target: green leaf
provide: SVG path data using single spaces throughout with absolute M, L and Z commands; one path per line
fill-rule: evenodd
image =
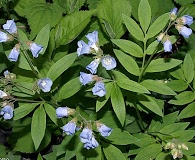
M 90 21 L 90 19 L 95 12 L 94 10 L 90 11 L 82 11 L 74 12 L 69 15 L 67 15 L 61 19 L 59 23 L 57 25 L 55 31 L 56 32 L 55 36 L 56 46 L 58 47 L 61 45 L 65 45 L 69 43 L 75 39 L 86 27 Z
M 142 56 L 143 58 L 143 51 L 141 47 L 135 43 L 128 40 L 120 39 L 112 39 L 112 42 L 125 52 L 135 57 L 141 58 Z
M 114 128 L 110 136 L 109 135 L 106 139 L 110 141 L 110 143 L 118 145 L 125 145 L 132 144 L 139 141 L 140 140 L 134 137 L 128 132 L 124 130 L 124 131 L 121 130 L 117 128 Z
M 125 24 L 125 25 L 130 33 L 131 33 L 133 37 L 134 37 L 140 41 L 144 41 L 144 35 L 141 29 L 137 23 L 131 18 L 128 16 L 124 14 L 123 15 L 123 20 Z
M 166 25 L 168 22 L 170 18 L 170 13 L 166 13 L 162 15 L 155 20 L 151 25 L 148 30 L 146 37 L 148 39 L 153 37 L 163 30 Z
M 181 80 L 185 81 L 185 77 L 182 69 L 180 68 L 178 68 L 178 69 L 172 72 L 170 72 L 171 76 L 172 76 L 177 79 L 180 80 Z
M 117 58 L 124 68 L 130 73 L 134 75 L 138 76 L 140 75 L 140 71 L 138 66 L 135 60 L 130 56 L 119 50 L 114 49 L 114 52 Z
M 115 84 L 113 87 L 113 89 L 111 93 L 111 100 L 112 106 L 114 111 L 122 126 L 123 126 L 125 121 L 126 111 L 125 105 L 122 93 L 119 87 Z
M 194 64 L 192 59 L 190 55 L 191 54 L 186 54 L 185 58 L 184 59 L 183 66 L 183 70 L 185 78 L 186 79 L 188 84 L 191 83 L 194 78 Z
M 120 38 L 125 32 L 126 31 L 124 27 L 123 28 L 122 19 L 122 14 L 127 14 L 125 15 L 130 16 L 131 12 L 131 7 L 128 1 L 126 0 L 101 0 L 98 6 L 98 18 L 101 20 L 103 20 L 107 31 L 111 38 Z
M 178 131 L 171 134 L 171 136 L 176 138 L 177 139 L 182 142 L 186 142 L 189 141 L 194 138 L 195 134 L 195 131 L 193 130 L 185 130 L 183 131 Z
M 35 146 L 35 150 L 37 150 L 38 149 L 45 134 L 46 124 L 46 114 L 42 105 L 40 105 L 35 111 L 32 117 L 31 129 L 31 133 L 33 141 Z
M 169 81 L 167 84 L 166 82 L 166 86 L 170 87 L 172 90 L 179 92 L 186 90 L 188 88 L 188 84 L 186 83 L 182 80 L 173 80 Z
M 39 54 L 44 54 L 47 48 L 49 40 L 50 32 L 50 24 L 48 24 L 44 26 L 40 31 L 37 36 L 35 40 L 36 43 L 43 46 L 44 47 L 42 52 Z
M 166 95 L 176 95 L 176 93 L 170 88 L 163 83 L 156 80 L 152 80 L 148 79 L 141 82 L 142 87 L 143 86 L 147 89 L 154 92 Z
M 58 101 L 63 100 L 61 99 L 66 99 L 72 96 L 78 92 L 81 88 L 81 82 L 79 81 L 79 77 L 75 77 L 77 78 L 72 79 L 61 87 L 59 93 Z
M 170 100 L 168 103 L 176 105 L 182 105 L 187 104 L 193 101 L 194 101 L 195 97 L 195 94 L 191 91 L 185 91 L 183 92 L 182 92 L 176 96 L 175 97 L 176 100 Z
M 194 113 L 195 109 L 195 102 L 193 102 L 191 103 L 182 110 L 178 116 L 179 119 L 182 119 L 191 117 L 195 116 L 195 111 Z
M 163 117 L 163 113 L 162 110 L 157 103 L 152 97 L 145 95 L 138 95 L 138 99 L 139 103 L 140 103 L 151 111 L 162 117 Z
M 177 66 L 182 63 L 182 60 L 172 59 L 173 58 L 169 59 L 159 58 L 158 59 L 152 60 L 148 67 L 147 66 L 146 72 L 159 72 L 168 70 Z
M 27 103 L 25 104 L 24 104 L 20 106 L 19 107 L 14 109 L 14 120 L 16 120 L 20 119 L 24 117 L 34 110 L 37 105 L 39 105 L 39 103 Z
M 145 54 L 151 55 L 155 53 L 155 50 L 156 52 L 159 44 L 160 43 L 156 40 L 150 44 L 147 48 L 145 52 Z
M 126 160 L 126 159 L 122 152 L 116 147 L 110 144 L 103 144 L 103 151 L 107 160 L 118 160 L 120 157 L 120 160 Z
M 39 152 L 37 159 L 38 160 L 43 160 L 43 159 L 40 153 Z
M 71 66 L 76 59 L 77 58 L 77 54 L 76 53 L 73 53 L 69 54 L 65 56 L 56 62 L 49 70 L 47 74 L 47 78 L 48 77 L 53 81 L 54 81 L 66 70 Z
M 194 2 L 194 0 L 184 0 L 186 1 L 182 0 L 174 0 L 175 2 L 181 5 L 184 5 L 189 4 Z
M 151 10 L 150 5 L 148 1 L 149 0 L 141 0 L 139 4 L 138 11 L 138 16 L 140 24 L 144 32 L 146 33 L 147 30 L 150 24 L 151 20 Z
M 135 159 L 136 160 L 146 160 L 155 159 L 158 154 L 162 151 L 162 147 L 161 144 L 152 144 L 148 146 L 143 148 L 137 155 Z
M 54 107 L 47 103 L 44 103 L 44 108 L 47 114 L 53 122 L 57 125 L 58 125 L 57 122 L 56 109 L 55 111 Z
M 118 86 L 122 88 L 133 92 L 144 93 L 150 93 L 147 89 L 138 83 L 134 81 L 130 80 L 130 79 L 120 72 L 118 71 L 114 71 L 113 69 L 112 73 L 113 73 Z

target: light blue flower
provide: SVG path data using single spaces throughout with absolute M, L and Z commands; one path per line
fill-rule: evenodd
M 176 7 L 171 10 L 171 14 L 176 15 L 178 10 Z
M 73 135 L 74 134 L 76 129 L 76 126 L 75 122 L 71 122 L 67 123 L 67 124 L 63 126 L 63 132 L 64 132 L 68 135 Z
M 9 60 L 13 62 L 16 62 L 18 60 L 19 52 L 20 54 L 20 49 L 16 47 L 14 47 L 11 51 L 8 57 Z
M 7 40 L 9 39 L 7 34 L 1 31 L 0 32 L 0 43 L 3 42 L 9 41 Z
M 84 85 L 85 85 L 93 81 L 93 75 L 92 74 L 88 74 L 83 72 L 80 72 L 80 76 L 79 79 L 83 86 Z
M 3 115 L 4 119 L 7 120 L 11 119 L 13 116 L 13 107 L 9 105 L 7 105 L 3 107 L 0 112 L 0 115 Z
M 181 30 L 179 31 L 179 35 L 180 34 L 185 38 L 190 38 L 188 37 L 192 34 L 192 30 L 191 29 L 186 27 L 187 26 L 185 26 L 181 27 Z
M 91 50 L 89 46 L 82 40 L 79 40 L 81 41 L 77 41 L 79 42 L 77 43 L 79 48 L 77 48 L 77 52 L 78 56 L 85 54 L 91 53 L 90 52 Z
M 193 17 L 188 15 L 185 15 L 181 17 L 182 21 L 184 25 L 187 24 L 188 26 L 192 24 L 193 22 Z
M 1 90 L 0 91 L 0 98 L 3 98 L 7 96 L 7 93 L 6 93 Z
M 69 116 L 68 115 L 68 107 L 58 107 L 56 110 L 56 114 L 58 118 L 61 118 Z
M 101 81 L 97 81 L 99 82 L 96 82 L 94 87 L 92 89 L 93 95 L 98 95 L 99 97 L 103 97 L 106 93 L 105 87 L 103 82 Z
M 164 51 L 167 52 L 171 52 L 172 48 L 172 44 L 170 40 L 167 39 L 163 44 L 164 46 Z
M 84 148 L 89 149 L 87 150 L 92 149 L 93 149 L 97 147 L 98 147 L 99 144 L 98 143 L 94 137 L 93 135 L 92 138 L 92 139 L 88 141 L 88 142 L 84 144 Z
M 96 52 L 99 50 L 98 43 L 98 31 L 93 31 L 92 33 L 88 33 L 86 36 L 86 38 L 90 41 L 88 43 L 89 47 L 93 48 Z
M 41 78 L 43 79 L 39 79 L 37 82 L 38 87 L 44 92 L 49 92 L 51 89 L 51 87 L 53 83 L 51 79 L 49 78 Z
M 11 34 L 17 33 L 17 28 L 15 23 L 14 20 L 7 20 L 6 24 L 3 25 L 3 29 L 10 33 Z
M 107 55 L 103 57 L 102 60 L 102 65 L 105 69 L 106 67 L 106 70 L 110 70 L 116 67 L 116 60 L 112 57 L 109 55 Z
M 103 137 L 106 137 L 110 135 L 113 129 L 110 128 L 104 124 L 100 123 L 101 124 L 97 125 L 97 128 L 100 133 Z
M 30 45 L 30 51 L 31 51 L 34 58 L 36 58 L 40 55 L 38 54 L 43 51 L 43 46 L 41 45 L 36 44 L 35 42 L 31 42 Z
M 177 11 L 178 9 L 177 8 L 173 8 L 171 11 L 170 16 L 170 20 L 173 21 L 177 18 Z
M 94 60 L 90 63 L 90 64 L 86 66 L 86 69 L 90 71 L 92 74 L 96 74 L 97 73 L 97 69 L 99 64 L 101 60 L 102 59 L 98 58 Z
M 5 78 L 9 78 L 10 73 L 7 69 L 5 72 L 4 70 L 4 76 Z

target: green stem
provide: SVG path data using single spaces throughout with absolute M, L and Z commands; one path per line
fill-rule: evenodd
M 145 127 L 143 123 L 143 121 L 141 117 L 141 115 L 138 109 L 136 102 L 133 102 L 136 112 L 139 122 L 140 126 L 143 131 L 145 131 Z

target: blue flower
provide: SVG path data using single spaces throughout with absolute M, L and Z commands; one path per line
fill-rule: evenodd
M 86 66 L 86 69 L 90 71 L 92 74 L 96 74 L 97 72 L 97 68 L 101 60 L 102 59 L 98 58 L 94 60 L 90 63 L 90 64 Z
M 177 24 L 176 26 L 175 26 L 179 33 L 180 34 L 185 38 L 190 38 L 188 37 L 192 34 L 192 30 L 189 28 L 188 28 L 185 26 Z
M 10 33 L 11 34 L 17 33 L 17 28 L 15 23 L 14 20 L 7 20 L 6 24 L 3 25 L 3 29 Z
M 77 41 L 79 42 L 77 43 L 79 48 L 77 48 L 77 52 L 78 56 L 85 54 L 88 54 L 91 50 L 89 46 L 82 40 L 79 40 L 81 41 Z
M 86 36 L 86 38 L 90 41 L 88 43 L 89 47 L 93 48 L 96 52 L 100 49 L 99 48 L 97 44 L 98 44 L 98 31 L 93 31 L 92 33 L 88 33 Z
M 164 51 L 167 52 L 171 52 L 172 48 L 172 44 L 170 40 L 167 39 L 163 44 L 164 46 Z
M 104 124 L 100 123 L 98 123 L 97 126 L 97 128 L 100 133 L 103 137 L 106 137 L 110 135 L 113 129 L 110 128 Z
M 97 147 L 98 147 L 99 144 L 98 143 L 94 137 L 93 135 L 92 138 L 92 139 L 88 141 L 88 142 L 84 144 L 84 148 L 89 149 L 87 150 L 92 149 L 93 149 Z
M 1 90 L 0 91 L 0 98 L 3 98 L 7 96 L 7 93 L 6 93 Z
M 18 58 L 20 50 L 17 46 L 17 44 L 11 51 L 8 57 L 9 60 L 15 62 L 19 59 Z
M 43 51 L 43 46 L 41 45 L 36 44 L 35 42 L 31 42 L 30 45 L 30 49 L 34 58 L 36 58 L 40 55 L 38 54 Z
M 10 73 L 7 69 L 5 72 L 4 70 L 4 77 L 7 78 L 9 77 Z
M 7 120 L 12 118 L 13 116 L 13 107 L 9 105 L 7 105 L 3 107 L 0 112 L 0 115 L 3 115 L 4 119 Z
M 171 14 L 177 15 L 175 14 L 177 14 L 177 10 L 178 10 L 176 7 L 171 10 Z
M 184 25 L 187 24 L 188 26 L 192 24 L 193 22 L 193 17 L 188 15 L 185 15 L 181 17 L 181 19 Z
M 8 40 L 9 38 L 7 34 L 1 31 L 0 32 L 0 43 L 3 42 L 9 41 Z
M 43 79 L 39 79 L 37 82 L 37 84 L 42 91 L 45 92 L 49 92 L 51 89 L 51 87 L 53 83 L 51 79 L 49 78 L 41 78 Z
M 76 129 L 76 126 L 75 122 L 71 122 L 67 123 L 67 124 L 63 126 L 63 132 L 64 132 L 68 135 L 73 135 L 74 134 Z
M 112 57 L 109 55 L 107 55 L 103 57 L 102 60 L 102 65 L 105 69 L 106 67 L 106 70 L 110 70 L 116 67 L 116 60 Z
M 94 87 L 92 89 L 93 95 L 98 95 L 99 97 L 103 97 L 106 93 L 105 87 L 103 82 L 101 81 L 97 81 L 99 82 L 96 82 Z
M 68 115 L 68 107 L 58 107 L 56 110 L 56 114 L 58 118 L 61 118 L 69 116 Z
M 88 74 L 83 72 L 80 72 L 80 76 L 79 79 L 83 86 L 84 85 L 85 85 L 93 81 L 93 75 L 92 74 Z
M 170 16 L 170 20 L 174 21 L 177 17 L 177 11 L 178 9 L 177 8 L 173 8 L 171 11 Z

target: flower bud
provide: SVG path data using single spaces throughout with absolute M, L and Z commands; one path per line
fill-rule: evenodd
M 184 143 L 181 143 L 181 147 L 185 150 L 188 150 L 187 144 L 186 146 Z
M 173 21 L 177 18 L 177 11 L 178 9 L 177 8 L 173 8 L 171 11 L 170 16 L 170 20 Z

